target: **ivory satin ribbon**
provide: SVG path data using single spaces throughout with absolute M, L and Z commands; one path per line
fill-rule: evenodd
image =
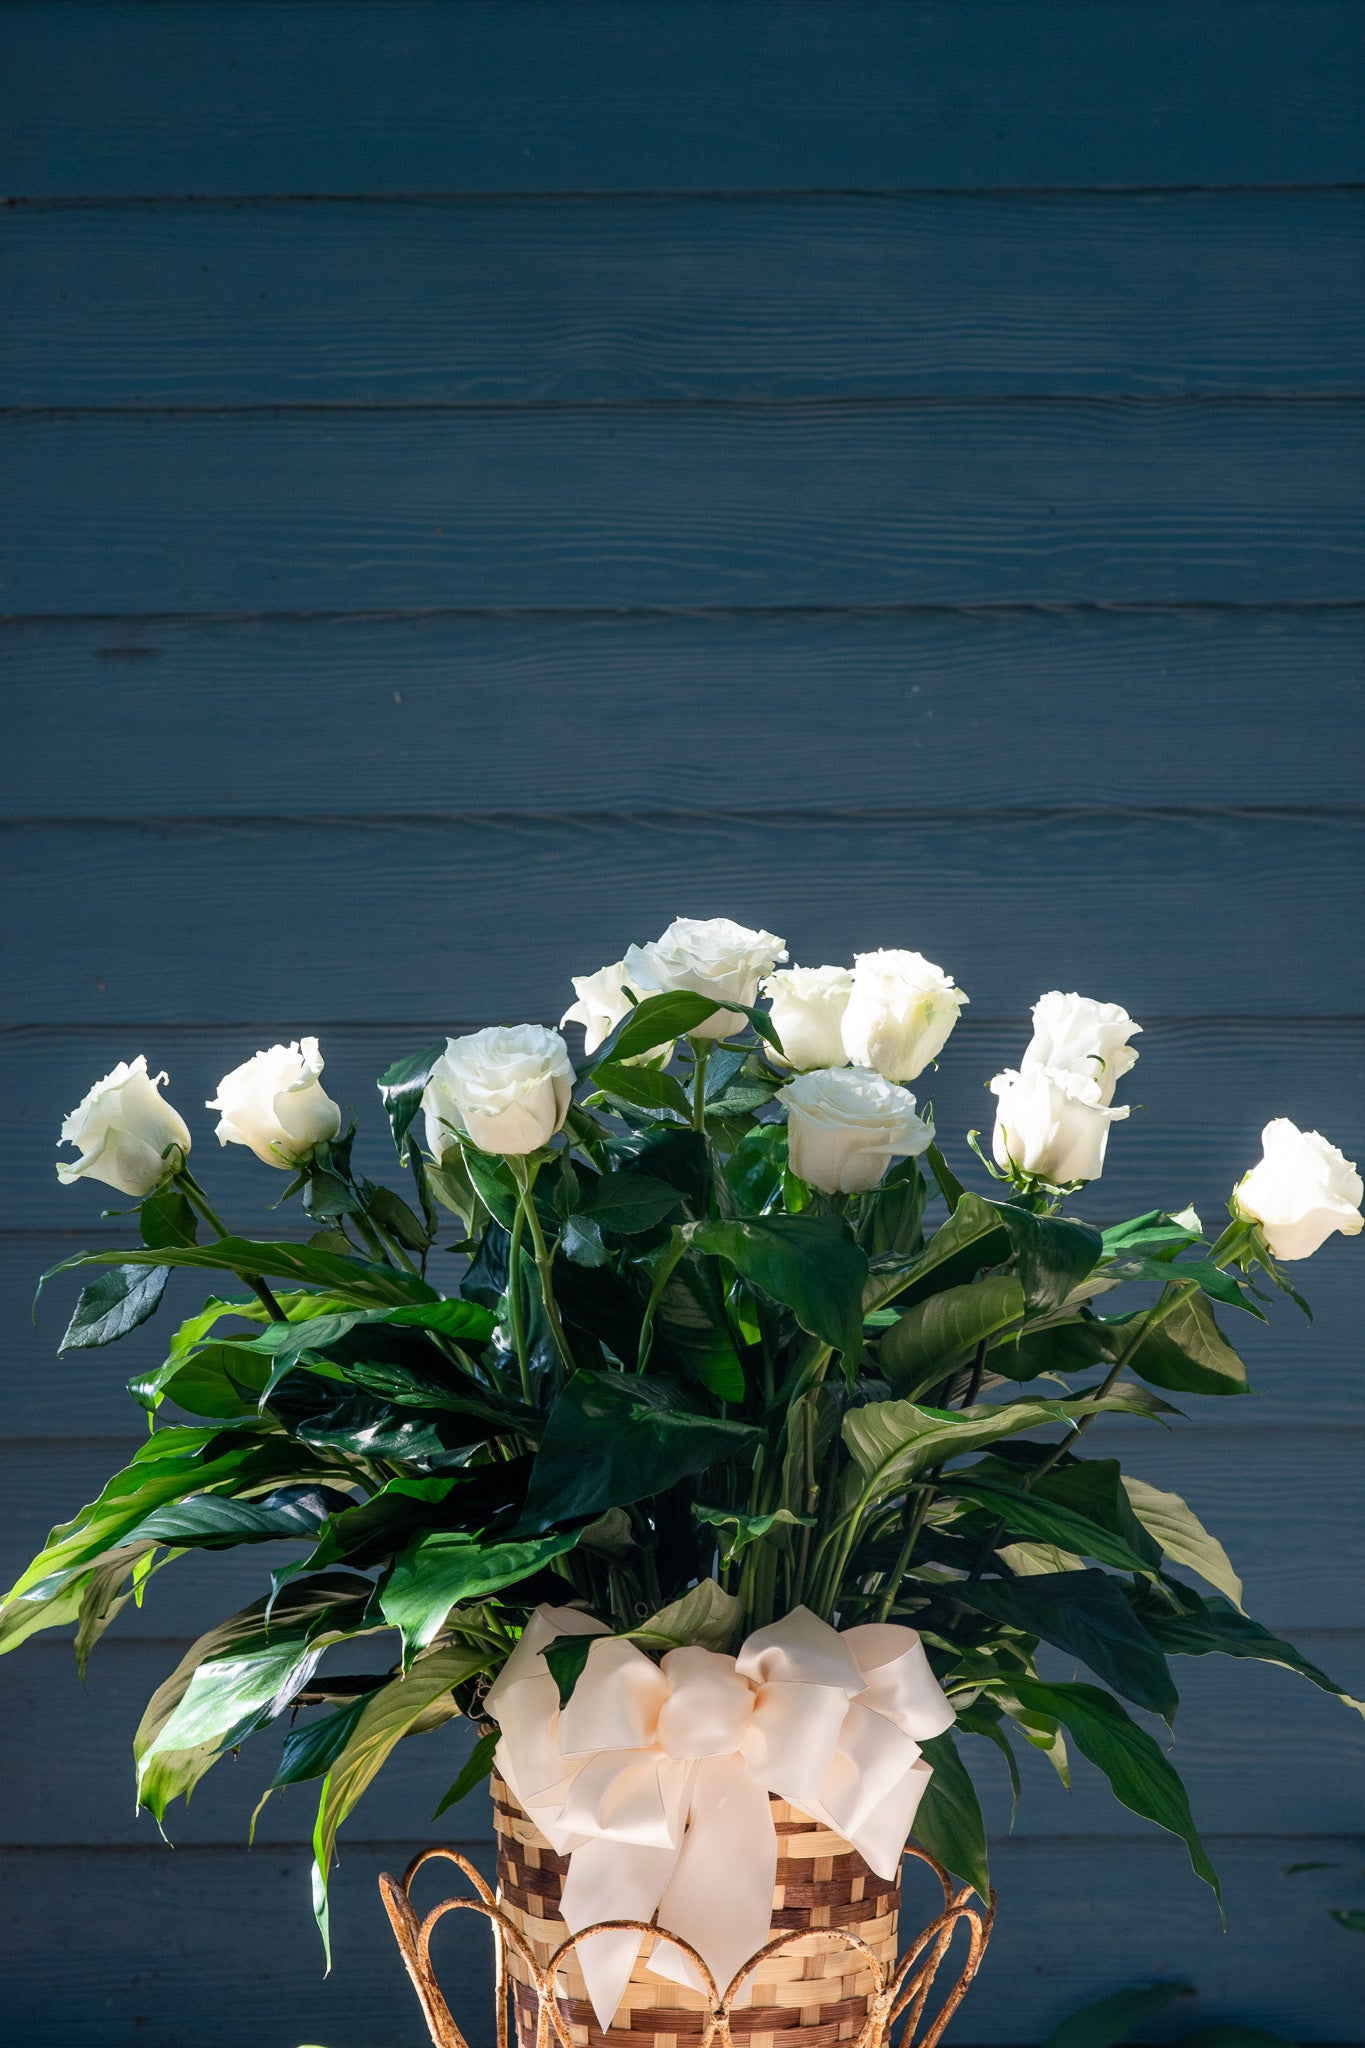
M 931 1772 L 918 1744 L 945 1731 L 955 1718 L 914 1631 L 895 1624 L 868 1624 L 839 1632 L 802 1607 L 747 1638 L 737 1656 L 681 1646 L 657 1663 L 577 1609 L 538 1608 L 486 1699 L 501 1732 L 495 1761 L 507 1784 L 556 1852 L 570 1859 L 560 1910 L 571 1932 L 615 1918 L 652 1920 L 687 1939 L 704 1959 L 723 1993 L 738 1967 L 769 1938 L 778 1848 L 767 1796 L 774 1793 L 850 1841 L 879 1876 L 893 1878 Z M 625 1930 L 594 1936 L 576 1951 L 601 2027 L 609 2027 L 640 1951 L 641 1936 Z M 541 1653 L 556 1636 L 600 1633 L 566 1708 Z M 702 1990 L 694 1965 L 674 1946 L 659 1943 L 650 1956 L 651 1973 Z

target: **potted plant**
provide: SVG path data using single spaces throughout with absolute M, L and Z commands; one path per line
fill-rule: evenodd
M 258 1053 L 219 1085 L 217 1135 L 290 1175 L 312 1233 L 250 1240 L 225 1230 L 191 1166 L 191 1133 L 141 1059 L 106 1076 L 62 1128 L 80 1154 L 58 1172 L 102 1181 L 136 1200 L 141 1246 L 82 1254 L 56 1269 L 105 1267 L 80 1293 L 62 1348 L 109 1344 L 153 1314 L 173 1266 L 211 1273 L 216 1290 L 130 1391 L 153 1425 L 138 1456 L 52 1536 L 0 1609 L 0 1648 L 45 1627 L 73 1627 L 79 1664 L 126 1600 L 191 1551 L 265 1542 L 259 1600 L 210 1627 L 152 1698 L 135 1740 L 138 1798 L 161 1819 L 229 1749 L 303 1703 L 327 1708 L 289 1732 L 274 1785 L 319 1781 L 315 1898 L 325 1938 L 327 1876 L 337 1830 L 399 1741 L 465 1713 L 485 1728 L 447 1803 L 494 1772 L 504 1908 L 539 1966 L 562 1936 L 612 1921 L 657 1922 L 683 1946 L 625 1929 L 584 1937 L 563 1977 L 579 2038 L 621 2016 L 664 2033 L 710 1977 L 761 2032 L 793 2001 L 823 2041 L 856 2036 L 870 2009 L 835 1930 L 894 1961 L 898 1874 L 907 1837 L 986 1896 L 987 1844 L 967 1762 L 1023 1739 L 1066 1774 L 1069 1744 L 1097 1765 L 1125 1805 L 1184 1839 L 1195 1870 L 1217 1889 L 1176 1770 L 1128 1708 L 1175 1714 L 1171 1658 L 1218 1652 L 1282 1663 L 1330 1692 L 1334 1682 L 1244 1614 L 1233 1564 L 1185 1502 L 1091 1451 L 1090 1430 L 1107 1414 L 1167 1425 L 1180 1399 L 1243 1394 L 1248 1378 L 1215 1310 L 1251 1311 L 1332 1231 L 1360 1231 L 1361 1177 L 1325 1139 L 1273 1121 L 1220 1234 L 1158 1208 L 1103 1230 L 1066 1211 L 1099 1176 L 1138 1026 L 1117 1005 L 1046 993 L 1018 1069 L 998 1076 L 991 1154 L 949 1165 L 909 1084 L 943 1053 L 967 996 L 917 953 L 865 953 L 850 969 L 785 967 L 781 940 L 722 920 L 685 920 L 574 987 L 585 1052 L 535 1024 L 480 1031 L 399 1060 L 379 1081 L 409 1196 L 358 1174 L 315 1039 Z M 738 1979 L 775 1928 L 800 1950 L 799 1994 L 776 1972 Z M 333 1669 L 343 1645 L 380 1631 L 394 1644 L 386 1676 Z M 1087 1666 L 1094 1681 L 1052 1676 L 1047 1646 Z

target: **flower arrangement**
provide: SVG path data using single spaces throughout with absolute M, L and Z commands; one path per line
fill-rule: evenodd
M 1168 1425 L 1178 1398 L 1241 1395 L 1248 1376 L 1215 1310 L 1253 1313 L 1333 1231 L 1360 1232 L 1361 1176 L 1325 1138 L 1275 1119 L 1218 1235 L 1161 1208 L 1103 1229 L 1064 1211 L 1100 1175 L 1139 1027 L 1120 1006 L 1053 991 L 1040 997 L 1018 1069 L 996 1076 L 994 1137 L 971 1189 L 939 1150 L 931 1114 L 906 1087 L 945 1051 L 967 995 L 916 952 L 880 950 L 843 967 L 790 967 L 782 940 L 726 920 L 683 920 L 574 986 L 583 1057 L 539 1024 L 486 1029 L 401 1059 L 379 1081 L 408 1196 L 358 1174 L 315 1038 L 259 1052 L 219 1083 L 217 1135 L 288 1175 L 312 1234 L 251 1240 L 226 1231 L 190 1165 L 192 1134 L 140 1057 L 101 1080 L 61 1129 L 80 1154 L 59 1176 L 99 1180 L 138 1203 L 139 1247 L 86 1253 L 55 1269 L 106 1267 L 81 1293 L 61 1348 L 108 1345 L 154 1314 L 174 1266 L 209 1272 L 224 1287 L 173 1334 L 163 1366 L 129 1383 L 152 1431 L 133 1461 L 53 1534 L 0 1608 L 0 1649 L 46 1627 L 73 1627 L 80 1666 L 126 1600 L 187 1553 L 258 1543 L 295 1545 L 252 1605 L 210 1627 L 152 1698 L 135 1739 L 138 1798 L 161 1820 L 219 1758 L 286 1713 L 325 1707 L 290 1727 L 272 1789 L 317 1780 L 316 1897 L 322 1924 L 335 1833 L 399 1741 L 466 1713 L 489 1727 L 439 1810 L 465 1795 L 493 1764 L 576 1855 L 565 1916 L 686 1904 L 685 1841 L 750 1870 L 769 1789 L 836 1824 L 878 1865 L 895 1864 L 907 1834 L 984 1893 L 987 1845 L 971 1773 L 991 1748 L 1017 1783 L 1015 1740 L 1042 1750 L 1065 1780 L 1073 1744 L 1130 1808 L 1185 1840 L 1194 1869 L 1217 1889 L 1176 1770 L 1128 1707 L 1174 1716 L 1173 1657 L 1219 1653 L 1280 1663 L 1334 1693 L 1332 1680 L 1245 1614 L 1233 1563 L 1191 1509 L 1083 1442 L 1103 1415 Z M 394 1645 L 385 1675 L 332 1669 L 343 1645 L 379 1633 Z M 1086 1667 L 1095 1681 L 1055 1677 L 1048 1649 Z M 621 1815 L 637 1797 L 649 1810 L 636 1835 Z

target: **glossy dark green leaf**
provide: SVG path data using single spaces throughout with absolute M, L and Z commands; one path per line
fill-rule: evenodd
M 143 1244 L 152 1250 L 171 1245 L 191 1245 L 197 1240 L 197 1216 L 183 1192 L 177 1186 L 168 1186 L 145 1198 L 140 1206 L 139 1221 Z
M 1133 1510 L 1118 1459 L 1090 1459 L 1069 1455 L 1032 1484 L 1034 1494 L 1072 1510 L 1115 1536 L 1150 1567 L 1160 1566 L 1163 1550 Z M 1009 1463 L 1017 1452 L 1022 1462 L 1038 1447 L 1002 1446 L 1001 1457 Z
M 926 1850 L 947 1869 L 973 1886 L 984 1901 L 989 1895 L 990 1885 L 985 1828 L 979 1802 L 970 1776 L 962 1762 L 951 1732 L 920 1743 L 921 1750 L 933 1773 L 915 1816 L 914 1835 Z
M 932 1234 L 919 1257 L 907 1260 L 884 1255 L 881 1265 L 871 1274 L 863 1302 L 869 1311 L 893 1299 L 906 1309 L 939 1290 L 973 1281 L 981 1270 L 1003 1263 L 1011 1253 L 1010 1239 L 995 1206 L 972 1193 L 964 1191 L 951 1216 Z
M 1026 1382 L 1045 1374 L 1072 1376 L 1089 1370 L 1102 1363 L 1112 1363 L 1115 1352 L 1112 1327 L 1085 1313 L 1076 1319 L 1041 1330 L 1010 1334 L 991 1346 L 986 1359 L 987 1370 L 1016 1382 Z
M 732 1403 L 743 1402 L 745 1391 L 744 1369 L 730 1332 L 721 1285 L 715 1267 L 695 1253 L 687 1252 L 672 1266 L 657 1304 L 654 1331 L 663 1351 L 654 1363 L 673 1361 L 717 1398 Z
M 427 1646 L 434 1638 L 452 1608 L 466 1601 L 478 1601 L 527 1577 L 575 1545 L 577 1532 L 559 1533 L 518 1540 L 499 1540 L 473 1535 L 463 1530 L 433 1530 L 417 1536 L 400 1554 L 381 1590 L 379 1604 L 385 1619 L 402 1633 L 406 1660 Z
M 170 1266 L 155 1264 L 148 1267 L 130 1263 L 117 1266 L 83 1288 L 58 1352 L 103 1346 L 118 1340 L 147 1320 L 159 1306 L 169 1278 Z
M 1102 1256 L 1103 1242 L 1099 1233 L 1082 1224 L 1062 1218 L 1037 1216 L 1013 1204 L 1003 1203 L 994 1205 L 1006 1228 L 1016 1256 L 1018 1277 L 1032 1314 L 1050 1313 L 1061 1307 L 1074 1290 L 1092 1271 Z
M 126 1264 L 142 1267 L 171 1266 L 295 1280 L 364 1304 L 396 1305 L 437 1300 L 436 1290 L 415 1274 L 324 1251 L 305 1244 L 226 1237 L 211 1244 L 143 1250 L 86 1252 L 58 1264 L 43 1276 L 44 1284 L 58 1273 L 91 1264 Z
M 644 1173 L 614 1172 L 601 1177 L 586 1195 L 577 1213 L 604 1229 L 619 1235 L 631 1235 L 656 1229 L 662 1223 L 681 1214 L 681 1203 L 677 1189 Z
M 547 1667 L 557 1687 L 560 1708 L 567 1706 L 586 1666 L 588 1655 L 594 1643 L 603 1639 L 594 1635 L 575 1634 L 558 1636 L 543 1652 Z
M 1179 1250 L 1192 1243 L 1199 1242 L 1199 1233 L 1186 1227 L 1161 1210 L 1153 1210 L 1104 1230 L 1102 1234 L 1105 1258 L 1110 1258 L 1129 1251 L 1152 1255 L 1164 1250 Z
M 679 1082 L 671 1075 L 656 1068 L 628 1066 L 617 1063 L 606 1063 L 597 1068 L 593 1076 L 593 1086 L 611 1101 L 686 1124 L 691 1119 L 691 1105 Z
M 1195 1292 L 1164 1314 L 1159 1322 L 1143 1321 L 1151 1312 L 1108 1325 L 1126 1354 L 1126 1369 L 1148 1382 L 1170 1390 L 1211 1395 L 1234 1395 L 1248 1392 L 1246 1366 L 1217 1326 L 1211 1307 L 1201 1294 Z M 1142 1323 L 1144 1333 L 1133 1350 L 1126 1349 Z
M 1168 1600 L 1147 1596 L 1138 1608 L 1146 1627 L 1167 1654 L 1196 1656 L 1215 1653 L 1281 1665 L 1365 1714 L 1365 1703 L 1355 1700 L 1291 1644 L 1268 1631 L 1218 1594 L 1200 1595 L 1191 1588 L 1180 1586 L 1171 1589 L 1179 1605 L 1173 1608 Z
M 923 1248 L 922 1221 L 927 1199 L 927 1185 L 918 1159 L 906 1159 L 895 1165 L 885 1177 L 881 1186 L 864 1197 L 858 1236 L 870 1257 L 888 1254 L 909 1258 L 918 1256 Z
M 980 1579 L 953 1585 L 947 1591 L 950 1598 L 1079 1658 L 1102 1682 L 1133 1703 L 1171 1720 L 1179 1700 L 1166 1660 L 1157 1643 L 1137 1619 L 1120 1585 L 1100 1571 L 1084 1570 L 1004 1580 Z
M 698 1522 L 721 1531 L 719 1544 L 721 1563 L 728 1569 L 752 1543 L 768 1538 L 775 1530 L 779 1532 L 775 1547 L 785 1549 L 789 1547 L 790 1531 L 795 1527 L 814 1527 L 815 1516 L 781 1508 L 762 1513 L 751 1514 L 693 1503 L 692 1511 Z
M 906 1310 L 882 1337 L 876 1351 L 880 1369 L 898 1397 L 917 1398 L 939 1384 L 954 1363 L 966 1361 L 977 1347 L 1024 1317 L 1026 1296 L 1018 1278 L 1011 1275 L 993 1275 L 974 1283 L 941 1290 Z
M 493 1729 L 481 1734 L 463 1768 L 436 1808 L 432 1817 L 434 1821 L 463 1800 L 488 1778 L 500 1738 L 499 1730 Z
M 900 1490 L 928 1467 L 994 1444 L 1017 1434 L 1053 1423 L 1074 1423 L 1089 1414 L 1132 1412 L 1131 1403 L 1120 1387 L 1102 1399 L 1072 1398 L 1065 1401 L 1022 1399 L 996 1405 L 983 1404 L 961 1411 L 941 1410 L 904 1401 L 873 1402 L 849 1410 L 842 1423 L 842 1436 L 867 1482 L 871 1498 Z
M 1183 1783 L 1153 1738 L 1137 1725 L 1109 1694 L 1087 1684 L 1046 1682 L 1020 1674 L 1011 1679 L 1010 1686 L 1025 1707 L 1058 1720 L 1083 1754 L 1104 1773 L 1121 1804 L 1184 1840 L 1193 1868 L 1221 1900 L 1221 1886 L 1196 1831 Z
M 446 1051 L 446 1041 L 441 1041 L 418 1052 L 398 1060 L 380 1077 L 377 1086 L 389 1120 L 400 1162 L 406 1160 L 408 1149 L 408 1133 L 421 1105 L 421 1099 L 433 1067 Z
M 1008 1535 L 1051 1544 L 1066 1552 L 1093 1559 L 1114 1569 L 1153 1576 L 1158 1562 L 1146 1541 L 1135 1545 L 1097 1521 L 1041 1491 L 1025 1491 L 1022 1486 L 1004 1484 L 992 1474 L 972 1469 L 948 1475 L 946 1483 L 956 1496 L 983 1506 L 1003 1523 Z
M 1042 2048 L 1115 2048 L 1134 2029 L 1163 2013 L 1176 1998 L 1193 1990 L 1192 1986 L 1169 1983 L 1118 1992 L 1085 2007 L 1071 2016 L 1049 2034 Z
M 423 1221 L 403 1199 L 387 1187 L 366 1180 L 361 1184 L 364 1203 L 372 1219 L 396 1241 L 410 1250 L 423 1253 L 431 1243 L 432 1235 Z
M 801 1327 L 837 1350 L 856 1357 L 862 1346 L 862 1293 L 868 1273 L 867 1256 L 839 1219 L 809 1215 L 794 1217 L 775 1216 L 701 1224 L 694 1228 L 692 1242 L 697 1249 L 728 1260 L 749 1283 L 778 1304 L 789 1307 Z
M 547 1529 L 555 1522 L 583 1518 L 645 1498 L 726 1460 L 749 1455 L 761 1439 L 759 1431 L 699 1413 L 680 1388 L 658 1375 L 643 1377 L 579 1371 L 570 1379 L 551 1411 L 532 1472 L 521 1529 L 529 1534 Z
M 725 1162 L 724 1172 L 726 1185 L 737 1209 L 742 1214 L 759 1215 L 776 1206 L 780 1197 L 788 1159 L 787 1131 L 784 1124 L 761 1124 L 744 1135 Z
M 372 1692 L 362 1692 L 335 1711 L 312 1720 L 291 1730 L 285 1739 L 278 1768 L 272 1780 L 272 1790 L 325 1776 L 347 1743 Z
M 780 1040 L 765 1012 L 746 1006 L 720 1002 L 684 990 L 648 996 L 638 1003 L 607 1038 L 580 1072 L 580 1079 L 596 1072 L 601 1066 L 638 1057 L 690 1033 L 722 1009 L 742 1015 L 763 1039 L 780 1050 Z
M 350 1495 L 314 1484 L 283 1487 L 253 1499 L 238 1499 L 224 1494 L 194 1494 L 153 1511 L 129 1533 L 130 1542 L 154 1542 L 181 1547 L 216 1549 L 270 1540 L 315 1538 L 327 1518 L 352 1506 Z

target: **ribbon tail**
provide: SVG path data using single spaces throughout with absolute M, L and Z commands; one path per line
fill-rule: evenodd
M 702 1955 L 722 1996 L 734 1974 L 770 1937 L 778 1845 L 767 1792 L 750 1780 L 740 1757 L 730 1756 L 704 1759 L 698 1767 L 687 1829 L 675 1866 L 659 1901 L 659 1926 L 683 1937 Z M 674 1945 L 657 1943 L 648 1963 L 651 1973 L 702 1992 L 703 1988 L 692 1962 Z M 734 2002 L 748 2003 L 747 1987 Z
M 679 1856 L 672 1847 L 650 1847 L 597 1837 L 574 1849 L 562 1891 L 561 1915 L 572 1933 L 613 1918 L 651 1921 Z M 575 1949 L 591 2003 L 603 2030 L 609 2029 L 640 1951 L 642 1935 L 624 1930 L 593 1935 Z

